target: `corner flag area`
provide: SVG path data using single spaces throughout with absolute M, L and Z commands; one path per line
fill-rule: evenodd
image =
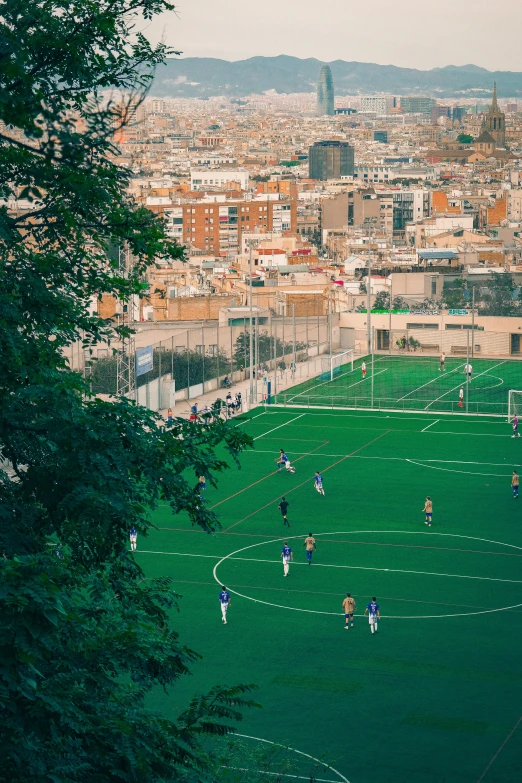
M 267 779 L 365 783 L 454 783 L 518 783 L 522 766 L 521 672 L 522 618 L 522 500 L 513 498 L 512 477 L 522 464 L 522 439 L 514 438 L 507 417 L 473 417 L 432 412 L 428 402 L 459 384 L 461 358 L 449 361 L 443 379 L 416 378 L 430 393 L 417 391 L 415 401 L 425 400 L 425 413 L 257 408 L 234 422 L 254 438 L 255 448 L 242 455 L 240 471 L 234 465 L 220 478 L 218 491 L 209 486 L 203 501 L 220 515 L 222 530 L 211 536 L 192 528 L 186 517 L 174 516 L 166 505 L 152 516 L 157 529 L 138 539 L 136 558 L 148 578 L 172 576 L 174 589 L 182 596 L 175 623 L 183 641 L 206 656 L 176 687 L 176 701 L 159 691 L 152 707 L 172 717 L 190 697 L 216 684 L 257 683 L 263 709 L 247 712 L 238 732 L 254 747 L 269 743 L 280 749 L 285 758 L 264 774 Z M 500 379 L 507 412 L 508 388 L 521 388 L 507 382 L 510 361 L 474 361 L 472 388 L 492 395 Z M 387 357 L 375 363 L 382 375 L 405 379 L 393 392 L 397 400 L 414 388 L 407 370 L 410 359 Z M 364 611 L 374 595 L 381 610 L 377 633 L 372 634 Z M 345 629 L 342 603 L 349 591 L 357 603 L 353 628 Z M 232 596 L 226 624 L 222 623 L 218 595 L 223 584 Z M 297 472 L 278 471 L 275 462 L 283 448 Z M 284 578 L 281 551 L 285 540 L 293 551 L 288 577 Z M 311 531 L 317 547 L 309 566 L 303 542 Z M 433 525 L 427 527 L 423 510 L 427 496 L 433 501 Z M 278 507 L 283 494 L 289 503 L 287 528 Z M 324 497 L 313 489 L 316 470 L 323 476 Z

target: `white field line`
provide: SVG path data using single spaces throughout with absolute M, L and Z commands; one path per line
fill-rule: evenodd
M 429 403 L 425 408 L 426 410 L 432 405 L 436 402 L 449 394 L 457 389 L 466 385 L 466 381 L 462 381 L 464 382 L 460 383 L 455 387 L 449 390 L 434 400 Z M 506 359 L 505 361 L 500 362 L 492 367 L 476 375 L 475 378 L 481 377 L 481 376 L 486 374 L 497 367 L 501 366 L 501 365 L 506 363 Z
M 409 462 L 415 462 L 410 458 L 388 457 L 377 456 L 351 455 L 321 453 L 317 453 L 316 457 L 327 457 L 340 458 L 345 457 L 350 459 L 375 460 Z M 435 463 L 465 465 L 493 466 L 506 467 L 506 463 L 493 463 L 476 461 L 448 460 L 421 458 L 416 458 L 423 463 Z M 273 451 L 260 451 L 256 449 L 245 453 L 252 454 L 273 454 Z M 295 452 L 291 451 L 292 455 L 297 456 L 308 456 L 311 452 Z M 520 463 L 511 462 L 509 464 L 520 468 Z
M 312 410 L 307 409 L 306 415 L 318 417 L 338 418 L 377 419 L 381 420 L 388 419 L 403 421 L 425 421 L 429 413 L 420 410 L 414 412 L 420 414 L 420 416 L 398 416 L 388 415 L 388 413 L 402 413 L 402 411 L 384 411 L 381 415 L 357 413 L 340 413 L 336 410 L 333 414 L 328 407 L 329 413 L 319 413 L 323 408 L 318 407 Z M 451 421 L 455 420 L 469 422 L 471 414 L 467 414 L 458 412 L 454 414 L 446 414 L 438 412 L 442 416 L 446 415 L 449 417 L 440 419 L 441 422 Z M 480 416 L 474 419 L 484 425 L 501 425 L 505 427 L 505 421 L 492 420 L 485 421 L 488 415 Z M 285 411 L 284 406 L 274 405 L 274 410 L 266 413 L 266 415 L 271 416 L 277 415 Z M 297 409 L 304 407 L 297 405 Z M 289 411 L 286 415 L 291 415 Z
M 439 420 L 436 420 L 432 422 L 431 423 L 421 430 L 421 432 L 427 432 L 425 431 L 439 422 Z
M 331 771 L 338 776 L 341 783 L 350 783 L 344 775 L 330 765 L 306 753 L 291 747 L 283 745 L 279 743 L 264 739 L 252 736 L 240 734 L 241 733 L 234 733 L 234 736 L 238 736 L 244 738 L 251 739 L 283 748 L 286 750 L 292 751 L 317 763 L 325 770 Z
M 498 582 L 514 584 L 522 584 L 522 580 L 515 580 L 467 575 L 400 569 L 395 569 L 346 565 L 326 564 L 314 562 L 314 568 L 334 568 L 339 569 L 356 570 L 423 575 L 493 582 Z M 221 558 L 215 555 L 206 555 L 189 553 L 169 552 L 145 550 L 136 550 L 137 552 L 149 554 L 162 555 L 195 557 L 218 560 Z M 246 557 L 237 557 L 230 555 L 226 559 L 230 561 L 241 561 L 261 563 L 268 563 L 280 566 L 282 561 L 278 560 L 250 558 Z M 308 567 L 308 563 L 292 561 L 292 566 L 298 566 Z
M 347 386 L 342 387 L 342 393 L 337 395 L 325 395 L 328 396 L 333 396 L 341 398 L 345 397 L 344 391 L 348 389 L 360 384 L 371 378 L 371 375 L 367 375 L 367 377 Z M 302 396 L 306 396 L 308 392 L 317 387 L 332 382 L 330 381 L 326 381 L 312 387 L 311 388 L 299 393 L 288 399 L 288 402 L 292 402 L 292 400 Z M 374 377 L 387 371 L 390 368 L 386 368 L 375 373 L 373 377 Z M 339 376 L 338 377 L 333 380 L 338 380 Z
M 278 426 L 273 428 L 262 434 L 253 439 L 254 441 L 271 433 L 272 432 L 277 430 L 291 423 L 296 421 L 304 416 L 306 414 L 301 414 L 296 417 Z
M 246 419 L 238 423 L 237 426 L 241 426 L 241 425 L 249 422 L 252 421 L 257 418 L 264 415 L 268 415 L 266 411 L 261 412 L 263 413 L 258 414 L 255 416 L 248 419 Z
M 430 384 L 436 381 L 441 379 L 441 378 L 457 371 L 466 365 L 462 364 L 450 371 L 448 373 L 444 372 L 444 376 L 440 374 L 431 380 L 424 384 L 411 391 L 402 397 L 397 400 L 397 402 L 401 401 L 410 395 Z
M 300 776 L 287 773 L 273 772 L 260 770 L 256 770 L 254 774 L 259 775 L 274 776 L 279 779 L 286 778 L 297 780 L 302 780 L 310 782 L 310 776 Z M 312 779 L 315 783 L 339 783 L 339 780 L 335 780 L 318 778 L 314 775 Z M 244 772 L 253 772 L 249 768 L 233 767 L 222 765 L 221 769 L 225 769 Z
M 479 611 L 441 615 L 408 616 L 400 615 L 388 615 L 386 619 L 435 619 L 471 616 L 502 612 L 520 608 L 522 604 L 515 605 Z M 431 533 L 416 531 L 393 531 L 387 530 L 387 534 L 424 535 L 457 538 L 494 544 L 522 551 L 522 547 L 492 540 L 458 534 L 440 533 L 435 532 Z M 261 604 L 287 610 L 333 616 L 337 616 L 341 613 L 285 606 L 253 598 L 230 588 L 231 592 L 240 597 Z M 221 585 L 223 581 L 218 578 L 217 571 L 222 563 L 240 553 L 262 545 L 276 543 L 280 544 L 284 539 L 278 538 L 272 540 L 249 545 L 233 552 L 225 556 L 214 566 L 213 575 L 216 582 Z M 373 533 L 383 533 L 383 531 L 369 530 L 359 530 L 357 531 L 350 531 L 350 535 Z M 346 534 L 348 531 L 334 531 L 317 535 L 323 536 Z M 303 534 L 299 535 L 286 536 L 286 540 L 302 539 Z
M 470 475 L 474 476 L 497 477 L 502 477 L 506 478 L 511 476 L 511 473 L 502 474 L 490 473 L 485 473 L 473 471 L 459 470 L 448 468 L 441 467 L 433 465 L 428 465 L 422 462 L 418 462 L 407 458 L 407 462 L 421 467 L 433 469 L 441 471 L 448 472 Z
M 318 383 L 311 387 L 307 391 L 324 385 L 328 383 L 332 383 L 331 379 Z M 334 380 L 337 380 L 355 371 L 356 367 L 352 370 L 347 371 L 349 372 L 339 374 Z M 307 392 L 301 392 L 288 399 L 289 403 L 294 399 L 306 393 Z

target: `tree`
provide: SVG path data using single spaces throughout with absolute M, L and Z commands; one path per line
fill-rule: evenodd
M 390 299 L 388 291 L 380 291 L 376 296 L 374 303 L 373 308 L 377 310 L 384 310 L 389 309 L 389 303 Z
M 178 780 L 190 770 L 195 780 L 205 779 L 209 767 L 199 741 L 208 734 L 226 735 L 250 701 L 251 686 L 216 687 L 187 706 L 175 703 L 177 717 L 170 721 L 145 709 L 145 699 L 151 688 L 171 689 L 199 656 L 180 640 L 169 619 L 178 599 L 168 579 L 146 580 L 125 545 L 131 525 L 144 537 L 151 525 L 149 513 L 161 500 L 208 532 L 220 524 L 195 491 L 196 476 L 204 473 L 213 485 L 227 464 L 215 451 L 221 444 L 234 461 L 251 440 L 220 421 L 208 428 L 177 420 L 169 427 L 155 414 L 124 399 L 109 404 L 93 397 L 82 378 L 68 369 L 63 350 L 78 338 L 85 348 L 129 334 L 91 314 L 91 303 L 107 292 L 124 301 L 143 292 L 143 275 L 156 258 L 183 258 L 183 249 L 166 239 L 163 221 L 133 202 L 127 191 L 130 173 L 118 165 L 113 133 L 134 118 L 157 65 L 169 52 L 163 44 L 152 48 L 135 25 L 173 7 L 165 0 L 79 0 L 73 4 L 59 0 L 27 4 L 6 0 L 2 10 L 2 56 L 0 60 L 0 291 L 0 499 L 0 685 L 2 778 L 19 783 L 98 783 L 103 780 L 147 783 Z M 128 273 L 109 252 L 112 243 L 130 249 L 135 263 Z
M 461 278 L 457 278 L 451 286 L 444 286 L 442 296 L 443 305 L 448 309 L 461 309 L 466 307 L 467 303 L 465 295 L 465 281 Z
M 474 138 L 471 134 L 462 133 L 457 137 L 457 141 L 461 144 L 468 145 L 472 144 L 474 142 Z
M 521 302 L 517 295 L 517 292 L 512 275 L 504 273 L 492 273 L 486 289 L 482 295 L 479 305 L 479 315 L 494 316 L 517 316 L 521 314 Z
M 280 357 L 292 353 L 294 347 L 293 342 L 283 342 L 280 338 L 270 335 L 267 330 L 259 332 L 257 340 L 259 364 L 268 363 L 274 358 Z M 250 336 L 248 331 L 243 331 L 238 336 L 234 345 L 234 352 L 233 354 L 236 367 L 248 367 L 250 363 Z M 296 351 L 305 349 L 309 346 L 304 342 L 300 341 L 296 341 L 295 345 Z

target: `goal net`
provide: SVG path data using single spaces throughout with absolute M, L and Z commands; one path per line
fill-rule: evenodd
M 328 380 L 333 380 L 336 376 L 340 374 L 343 368 L 348 369 L 347 364 L 353 372 L 354 354 L 353 348 L 339 353 L 323 357 L 321 361 L 322 370 L 321 379 Z
M 516 415 L 519 419 L 522 415 L 522 391 L 516 390 L 509 390 L 508 407 L 508 420 L 511 422 Z

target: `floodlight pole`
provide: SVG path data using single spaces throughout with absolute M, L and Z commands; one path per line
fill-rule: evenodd
M 467 330 L 467 349 L 466 356 L 467 354 L 466 367 L 466 413 L 468 413 L 469 408 L 468 404 L 469 396 L 469 363 L 470 357 L 469 330 Z
M 253 249 L 257 243 L 253 240 L 248 240 L 249 252 L 249 381 L 249 397 L 251 407 L 254 403 L 253 366 L 253 306 L 252 289 L 253 273 L 252 269 L 253 261 Z
M 375 376 L 374 369 L 374 327 L 372 327 L 372 338 L 371 343 L 372 347 L 371 358 L 372 371 L 371 374 L 371 406 L 373 410 L 374 404 L 374 374 Z
M 473 287 L 472 290 L 472 330 L 471 328 L 472 334 L 472 340 L 471 353 L 472 359 L 474 356 L 474 342 L 475 336 L 474 338 L 475 310 L 475 287 Z

